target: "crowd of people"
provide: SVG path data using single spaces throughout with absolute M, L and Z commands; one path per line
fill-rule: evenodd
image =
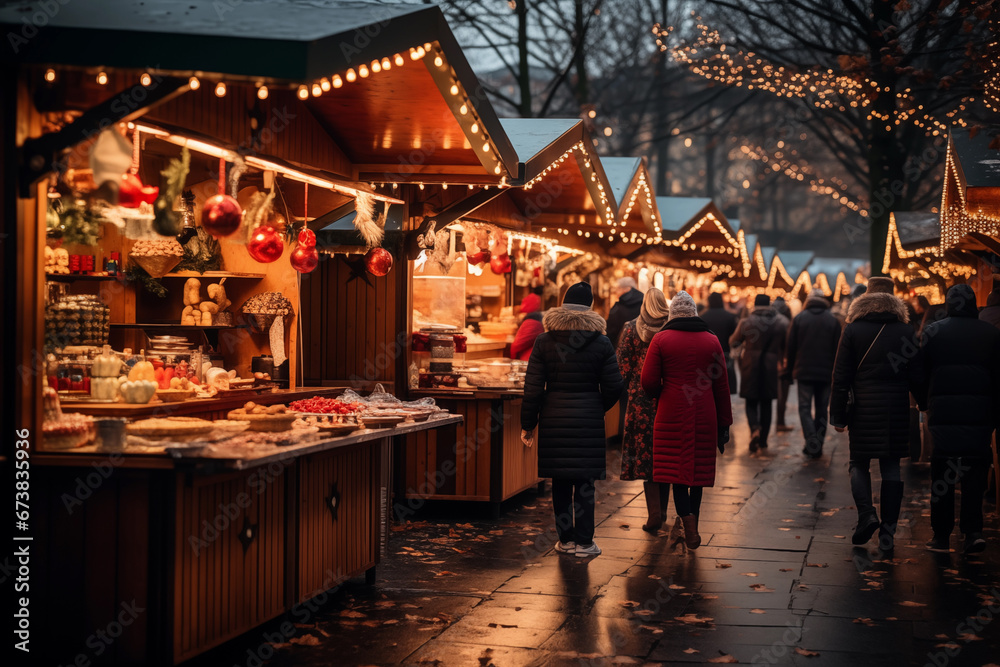
M 728 308 L 722 295 L 713 292 L 702 309 L 685 290 L 670 299 L 658 288 L 639 291 L 631 277 L 618 281 L 618 300 L 606 321 L 594 311 L 591 285 L 581 281 L 565 290 L 561 305 L 541 313 L 541 300 L 521 304 L 527 327 L 517 342 L 519 357 L 529 359 L 521 415 L 523 442 L 538 447 L 538 476 L 551 479 L 559 552 L 588 558 L 602 553 L 594 539 L 595 481 L 607 478 L 604 414 L 621 401 L 621 479 L 642 481 L 647 514 L 643 529 L 655 535 L 666 522 L 670 495 L 688 548 L 699 548 L 698 520 L 704 488 L 714 486 L 717 456 L 729 444 L 733 393 L 743 398 L 750 432 L 749 454 L 756 457 L 767 450 L 773 416 L 777 432 L 793 430 L 785 422 L 785 403 L 793 382 L 796 387 L 804 458 L 822 458 L 828 424 L 849 435 L 849 481 L 859 517 L 851 542 L 864 546 L 878 534 L 878 550 L 892 554 L 904 489 L 900 460 L 909 457 L 929 460 L 932 480 L 930 551 L 948 551 L 955 521 L 955 489 L 961 487 L 959 526 L 967 555 L 985 550 L 983 509 L 1000 410 L 1000 289 L 995 289 L 980 312 L 973 289 L 961 283 L 948 290 L 945 304 L 935 306 L 917 298 L 908 303 L 895 295 L 892 279 L 874 277 L 834 305 L 818 288 L 790 303 L 761 294 L 737 312 Z M 871 462 L 877 459 L 881 484 L 877 509 L 871 473 Z

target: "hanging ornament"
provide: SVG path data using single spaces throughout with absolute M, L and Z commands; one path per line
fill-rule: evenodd
M 230 196 L 222 194 L 218 194 L 206 200 L 202 212 L 202 225 L 214 238 L 223 238 L 231 235 L 238 230 L 242 219 L 242 210 L 238 202 Z
M 316 247 L 316 234 L 310 229 L 306 228 L 299 232 L 298 239 L 298 243 L 303 246 L 310 247 Z
M 512 269 L 512 265 L 510 257 L 507 253 L 492 256 L 490 262 L 490 268 L 493 273 L 499 275 L 510 273 Z
M 290 261 L 293 268 L 300 273 L 310 273 L 317 267 L 319 260 L 319 254 L 316 248 L 313 246 L 308 247 L 298 243 L 295 249 L 291 254 Z
M 248 252 L 252 258 L 261 263 L 271 263 L 280 258 L 284 250 L 284 241 L 280 232 L 274 227 L 270 225 L 263 225 L 256 229 L 247 245 Z
M 159 188 L 155 186 L 144 186 L 141 181 L 135 174 L 129 173 L 124 173 L 121 178 L 121 182 L 119 192 L 119 205 L 126 208 L 139 208 L 141 203 L 152 204 L 156 199 L 159 192 Z
M 368 251 L 364 258 L 366 270 L 373 275 L 381 277 L 386 275 L 392 267 L 393 263 L 393 258 L 390 252 L 384 248 L 380 247 L 376 247 Z

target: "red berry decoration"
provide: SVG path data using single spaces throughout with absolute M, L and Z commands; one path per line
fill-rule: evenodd
M 493 273 L 500 275 L 511 272 L 512 268 L 511 260 L 509 255 L 505 253 L 501 255 L 494 255 L 490 261 L 490 267 Z
M 263 225 L 256 229 L 247 245 L 248 252 L 252 258 L 261 263 L 270 263 L 279 259 L 283 253 L 284 243 L 282 236 L 273 226 Z
M 242 210 L 238 202 L 232 196 L 218 194 L 206 200 L 203 208 L 201 222 L 206 231 L 215 238 L 223 238 L 231 235 L 239 229 L 242 219 Z
M 298 243 L 303 246 L 310 247 L 316 247 L 316 235 L 311 229 L 305 228 L 298 234 Z
M 393 258 L 390 252 L 383 248 L 379 247 L 370 249 L 364 258 L 366 270 L 373 275 L 381 277 L 386 275 L 392 267 L 393 262 Z
M 301 273 L 310 273 L 317 267 L 319 260 L 319 254 L 314 246 L 310 247 L 298 244 L 290 257 L 290 263 L 295 270 Z

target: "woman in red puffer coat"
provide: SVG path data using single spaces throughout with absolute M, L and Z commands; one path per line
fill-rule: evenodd
M 653 439 L 653 478 L 655 482 L 673 484 L 675 507 L 684 527 L 685 541 L 689 548 L 696 549 L 701 543 L 697 523 L 703 488 L 715 485 L 716 447 L 721 451 L 729 438 L 729 428 L 733 420 L 725 359 L 718 338 L 698 316 L 693 299 L 683 290 L 671 302 L 668 324 L 651 341 L 644 363 L 641 378 L 643 389 L 658 400 Z

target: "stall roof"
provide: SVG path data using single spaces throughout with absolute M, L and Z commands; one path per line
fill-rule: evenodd
M 956 157 L 960 162 L 965 181 L 967 187 L 1000 187 L 1000 151 L 997 147 L 997 141 L 1000 136 L 1000 128 L 994 127 L 974 133 L 969 130 L 953 129 L 950 134 Z
M 611 186 L 614 198 L 617 203 L 617 218 L 628 227 L 656 232 L 658 236 L 662 235 L 662 228 L 659 223 L 659 213 L 651 187 L 651 180 L 644 159 L 631 157 L 601 157 L 600 159 Z M 637 212 L 641 218 L 641 224 L 628 225 L 633 216 L 633 211 Z
M 557 160 L 581 138 L 578 130 L 582 127 L 582 121 L 576 118 L 562 119 L 541 119 L 503 118 L 500 122 L 514 150 L 519 165 L 523 166 L 524 172 L 516 175 L 519 180 L 529 181 L 537 176 L 547 167 Z
M 640 167 L 642 167 L 642 159 L 637 157 L 601 157 L 605 172 L 611 185 L 614 198 L 620 208 L 625 201 L 628 193 L 634 181 L 638 178 Z
M 660 212 L 663 231 L 670 233 L 680 232 L 685 226 L 698 220 L 712 203 L 711 198 L 677 197 L 658 196 L 655 201 Z
M 492 183 L 516 169 L 516 155 L 494 111 L 438 7 L 407 4 L 386 5 L 343 1 L 282 3 L 248 0 L 237 3 L 192 3 L 187 0 L 103 0 L 99 3 L 63 2 L 42 29 L 46 39 L 28 40 L 0 56 L 0 60 L 85 70 L 112 69 L 147 71 L 172 76 L 197 76 L 209 82 L 242 82 L 293 91 L 303 84 L 308 89 L 328 77 L 334 88 L 304 102 L 357 168 L 352 177 L 370 181 L 447 180 L 456 174 L 475 175 Z M 37 0 L 0 7 L 0 26 L 5 34 L 19 35 L 23 16 L 45 11 L 46 0 Z M 390 62 L 390 69 L 376 68 L 375 63 Z M 333 77 L 342 77 L 339 89 Z M 398 53 L 404 65 L 395 64 Z
M 923 212 L 892 212 L 901 245 L 906 246 L 918 244 L 925 245 L 929 242 L 936 244 L 940 239 L 940 217 L 937 213 Z
M 783 266 L 794 281 L 809 265 L 814 256 L 813 251 L 781 251 L 777 254 Z
M 733 218 L 728 218 L 728 222 L 730 226 L 734 233 L 739 232 L 741 225 L 741 220 Z

